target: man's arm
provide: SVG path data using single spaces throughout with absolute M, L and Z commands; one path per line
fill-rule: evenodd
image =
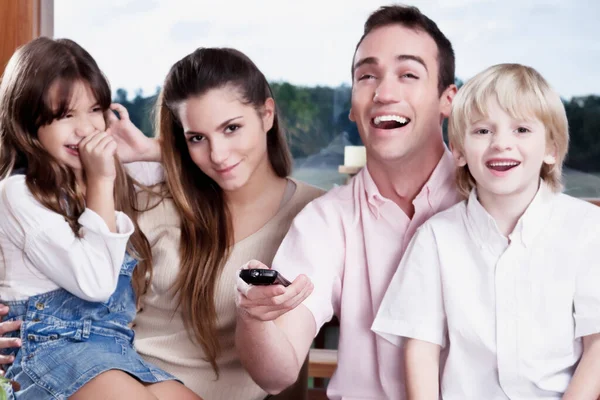
M 323 323 L 327 322 L 334 313 L 334 305 L 341 286 L 340 278 L 345 256 L 344 234 L 339 214 L 330 202 L 321 202 L 322 198 L 307 205 L 295 218 L 273 261 L 273 268 L 292 281 L 291 286 L 250 286 L 238 278 L 236 344 L 243 364 L 257 384 L 270 393 L 278 393 L 296 381 L 313 339 Z M 264 264 L 252 260 L 244 268 L 267 268 Z
M 578 366 L 565 394 L 564 393 L 563 400 L 595 400 L 600 398 L 600 333 L 583 337 L 583 354 Z
M 439 397 L 439 369 L 440 347 L 439 345 L 415 339 L 406 338 L 404 343 L 406 394 L 408 400 L 437 400 Z
M 284 390 L 295 382 L 306 357 L 313 339 L 316 334 L 316 325 L 311 312 L 302 304 L 289 311 L 273 321 L 262 321 L 242 310 L 238 311 L 236 334 L 236 344 L 242 363 L 256 383 L 270 394 L 276 394 Z

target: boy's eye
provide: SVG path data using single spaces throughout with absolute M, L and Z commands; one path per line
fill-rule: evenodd
M 477 129 L 475 132 L 476 134 L 480 134 L 484 135 L 490 133 L 490 131 L 489 130 L 485 128 L 480 128 L 482 129 Z
M 520 133 L 526 133 L 531 131 L 527 128 L 523 127 L 519 127 L 518 129 L 517 127 L 517 132 Z

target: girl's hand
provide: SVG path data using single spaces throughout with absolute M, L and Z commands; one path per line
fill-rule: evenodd
M 115 155 L 117 148 L 117 144 L 110 131 L 102 132 L 98 131 L 82 139 L 78 146 L 80 159 L 81 159 L 88 183 L 92 181 L 108 181 L 113 182 L 116 177 Z
M 118 145 L 117 152 L 120 159 L 123 163 L 127 163 L 139 161 L 160 161 L 160 149 L 158 141 L 146 136 L 131 122 L 127 109 L 119 103 L 112 103 L 107 118 L 110 131 L 112 132 L 114 138 Z M 111 111 L 116 111 L 120 117 L 118 117 Z

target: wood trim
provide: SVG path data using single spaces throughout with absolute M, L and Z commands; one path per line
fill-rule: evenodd
M 318 378 L 331 378 L 337 366 L 337 350 L 319 349 L 312 348 L 309 353 L 309 365 L 308 376 Z
M 42 34 L 49 36 L 53 36 L 53 15 L 54 5 L 53 0 L 0 0 L 0 73 L 3 73 L 6 65 L 16 49 Z
M 591 203 L 597 205 L 595 206 L 600 206 L 600 198 L 585 198 L 582 200 L 585 200 Z

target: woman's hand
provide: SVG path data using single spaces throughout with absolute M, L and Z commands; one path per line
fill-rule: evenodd
M 118 145 L 117 152 L 120 160 L 124 163 L 129 163 L 139 161 L 161 161 L 159 141 L 145 136 L 131 121 L 127 109 L 119 103 L 113 103 L 110 107 L 111 111 L 109 111 L 107 117 L 109 130 L 113 136 Z M 118 112 L 118 118 L 113 111 Z

